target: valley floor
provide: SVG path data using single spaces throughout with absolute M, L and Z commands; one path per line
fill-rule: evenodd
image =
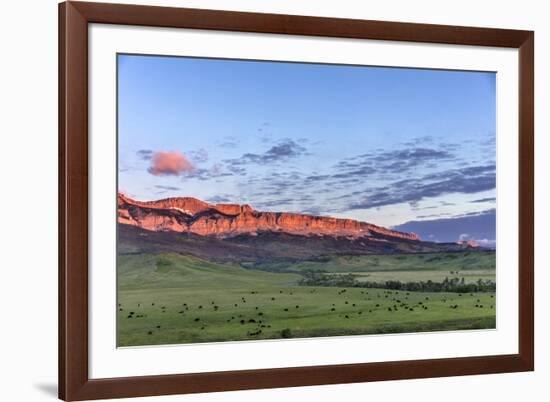
M 153 345 L 244 340 L 433 331 L 495 328 L 496 301 L 494 292 L 472 293 L 442 292 L 412 292 L 379 288 L 317 286 L 300 286 L 302 263 L 284 266 L 278 265 L 274 272 L 247 268 L 234 264 L 219 264 L 188 256 L 168 253 L 120 255 L 118 259 L 118 346 Z M 342 263 L 342 257 L 331 258 L 318 264 L 325 272 L 338 273 L 355 272 L 360 281 L 368 277 L 368 281 L 403 280 L 439 280 L 444 278 L 465 277 L 468 282 L 479 280 L 494 280 L 494 255 L 465 253 L 448 259 L 445 254 L 424 256 L 423 258 L 442 262 L 437 264 L 418 264 L 419 255 L 412 255 L 400 260 L 402 271 L 395 270 L 396 264 L 385 261 L 396 256 L 352 257 L 353 269 Z M 372 258 L 377 258 L 378 271 L 372 263 Z

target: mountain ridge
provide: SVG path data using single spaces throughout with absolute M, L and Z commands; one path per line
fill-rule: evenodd
M 138 201 L 120 193 L 118 193 L 118 220 L 120 224 L 135 226 L 148 231 L 161 232 L 167 231 L 223 238 L 232 237 L 245 234 L 254 236 L 261 232 L 275 232 L 306 236 L 312 236 L 316 235 L 355 238 L 382 237 L 390 240 L 395 239 L 413 241 L 421 241 L 415 233 L 402 232 L 375 225 L 371 223 L 348 219 L 284 212 L 264 212 L 256 210 L 247 204 L 211 204 L 192 197 L 175 197 L 152 201 Z

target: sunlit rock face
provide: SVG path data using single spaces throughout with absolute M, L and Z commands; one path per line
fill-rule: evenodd
M 147 202 L 140 202 L 118 194 L 118 223 L 131 225 L 152 231 L 169 231 L 193 233 L 204 236 L 228 237 L 243 234 L 256 234 L 260 232 L 281 232 L 311 236 L 318 235 L 359 238 L 371 236 L 375 234 L 393 238 L 412 240 L 420 240 L 416 234 L 395 231 L 368 223 L 349 219 L 315 216 L 303 214 L 279 212 L 263 212 L 255 210 L 249 205 L 229 204 L 210 204 L 191 197 L 179 197 Z

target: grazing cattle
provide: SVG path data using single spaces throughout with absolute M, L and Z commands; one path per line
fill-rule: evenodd
M 200 318 L 195 318 L 194 321 L 196 322 L 200 321 Z

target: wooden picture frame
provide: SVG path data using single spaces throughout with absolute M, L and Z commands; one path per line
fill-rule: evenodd
M 145 6 L 79 2 L 66 2 L 59 5 L 59 397 L 64 400 L 81 400 L 299 386 L 496 373 L 534 370 L 534 62 L 534 32 L 527 31 L 328 18 Z M 101 379 L 90 379 L 88 372 L 88 137 L 88 26 L 93 23 L 283 34 L 500 47 L 519 49 L 519 228 L 519 354 L 503 355 L 302 367 Z

